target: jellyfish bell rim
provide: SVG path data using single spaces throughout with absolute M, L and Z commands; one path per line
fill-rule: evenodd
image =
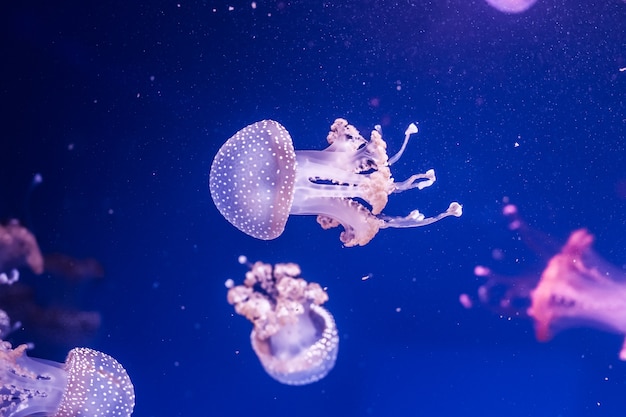
M 322 307 L 312 303 L 309 307 L 309 312 L 312 320 L 322 327 L 320 335 L 312 346 L 287 360 L 283 358 L 279 359 L 272 355 L 270 340 L 258 338 L 257 333 L 253 328 L 250 337 L 253 349 L 260 361 L 267 374 L 279 382 L 288 385 L 305 385 L 324 379 L 334 367 L 338 353 L 339 343 L 338 331 L 332 314 Z
M 270 119 L 263 119 L 240 129 L 221 146 L 213 159 L 209 173 L 208 186 L 213 203 L 224 218 L 232 225 L 249 236 L 262 240 L 273 240 L 282 234 L 286 226 L 290 213 L 295 191 L 296 165 L 296 154 L 292 139 L 286 128 L 278 122 Z M 261 126 L 269 130 L 264 131 L 273 141 L 267 143 L 271 148 L 270 156 L 271 162 L 281 166 L 273 173 L 276 177 L 274 183 L 283 185 L 280 187 L 267 187 L 271 192 L 271 199 L 283 207 L 271 211 L 270 215 L 254 224 L 251 220 L 257 217 L 251 212 L 260 206 L 252 204 L 248 205 L 239 201 L 230 202 L 228 196 L 224 196 L 225 191 L 220 189 L 223 180 L 222 176 L 227 177 L 228 173 L 222 173 L 221 163 L 231 151 L 236 150 L 240 144 L 245 148 L 246 134 L 253 134 Z M 239 191 L 243 194 L 245 186 L 238 188 L 238 182 L 227 191 L 231 193 Z M 254 178 L 257 173 L 251 170 L 247 174 Z M 231 206 L 237 206 L 240 210 L 234 213 Z M 232 156 L 230 162 L 235 162 Z

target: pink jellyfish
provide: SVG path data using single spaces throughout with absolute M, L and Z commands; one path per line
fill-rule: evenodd
M 337 330 L 333 316 L 320 305 L 328 300 L 328 295 L 318 283 L 309 283 L 300 277 L 300 267 L 293 263 L 271 265 L 256 261 L 248 271 L 243 285 L 234 286 L 230 280 L 227 282 L 229 303 L 234 306 L 237 313 L 244 316 L 253 323 L 254 327 L 250 336 L 253 349 L 267 373 L 281 383 L 291 385 L 303 385 L 317 381 L 325 377 L 334 366 L 337 356 L 339 340 Z
M 591 249 L 594 238 L 586 229 L 580 229 L 572 232 L 566 244 L 555 255 L 550 240 L 546 235 L 531 228 L 520 218 L 516 206 L 509 204 L 504 207 L 503 214 L 510 220 L 509 227 L 513 230 L 517 230 L 527 244 L 544 256 L 546 251 L 552 256 L 541 273 L 530 274 L 525 277 L 504 277 L 492 272 L 489 268 L 477 266 L 474 271 L 475 275 L 487 279 L 486 283 L 479 288 L 478 295 L 481 302 L 498 313 L 512 317 L 529 317 L 533 319 L 536 337 L 539 341 L 549 341 L 558 331 L 576 327 L 591 327 L 615 333 L 625 337 L 619 357 L 626 361 L 626 271 L 608 263 Z M 465 306 L 471 309 L 473 303 L 467 294 L 461 294 L 460 301 Z
M 21 345 L 13 350 L 8 342 L 0 341 L 0 415 L 4 417 L 44 416 L 61 417 L 73 417 L 84 416 L 95 417 L 112 416 L 127 417 L 131 415 L 135 401 L 134 388 L 126 371 L 115 359 L 103 353 L 87 348 L 77 348 L 70 351 L 64 364 L 30 358 L 25 353 L 26 345 Z
M 594 327 L 626 336 L 626 273 L 602 260 L 591 248 L 594 238 L 586 229 L 580 229 L 571 233 L 567 242 L 560 252 L 551 259 L 542 274 L 539 283 L 531 293 L 531 305 L 527 313 L 534 319 L 536 336 L 539 341 L 548 341 L 556 332 L 569 327 Z M 626 360 L 626 339 L 620 353 L 620 360 Z
M 340 238 L 346 246 L 365 245 L 375 236 L 379 229 L 425 226 L 448 216 L 462 216 L 462 206 L 454 201 L 446 211 L 433 217 L 426 217 L 416 209 L 405 217 L 389 217 L 381 213 L 387 203 L 389 195 L 415 188 L 422 189 L 431 186 L 436 179 L 434 170 L 414 175 L 402 182 L 394 182 L 389 167 L 401 157 L 411 134 L 417 133 L 417 125 L 411 124 L 405 133 L 405 139 L 401 149 L 394 157 L 388 158 L 386 151 L 386 142 L 382 139 L 380 125 L 372 132 L 370 142 L 363 138 L 356 128 L 343 119 L 336 119 L 327 137 L 330 146 L 320 151 L 295 151 L 291 137 L 285 127 L 273 120 L 265 120 L 254 123 L 237 132 L 219 149 L 210 169 L 209 186 L 212 198 L 220 213 L 233 225 L 250 236 L 265 240 L 275 239 L 283 233 L 289 215 L 317 215 L 317 221 L 325 229 L 342 225 L 344 229 Z

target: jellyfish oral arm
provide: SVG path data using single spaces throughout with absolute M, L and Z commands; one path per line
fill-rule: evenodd
M 396 193 L 402 192 L 410 189 L 417 188 L 420 190 L 429 187 L 435 183 L 436 179 L 435 172 L 432 168 L 425 173 L 421 174 L 415 174 L 406 180 L 398 183 L 394 181 L 394 188 L 393 192 Z
M 63 397 L 65 388 L 68 382 L 67 374 L 60 365 L 53 362 L 46 362 L 27 357 L 25 353 L 27 346 L 22 344 L 13 350 L 7 342 L 0 341 L 0 415 L 8 417 L 19 417 L 33 415 L 53 415 L 58 409 Z
M 400 150 L 392 157 L 387 161 L 390 166 L 399 160 L 405 150 L 411 135 L 418 133 L 418 127 L 412 122 L 407 128 L 405 132 L 405 138 Z M 376 130 L 382 136 L 381 130 L 379 125 L 377 125 Z
M 326 229 L 342 225 L 345 230 L 339 239 L 347 246 L 366 245 L 382 228 L 403 228 L 424 226 L 449 216 L 459 217 L 462 213 L 462 206 L 456 202 L 451 203 L 446 211 L 433 217 L 425 217 L 419 210 L 415 210 L 405 217 L 392 217 L 381 214 L 388 201 L 388 195 L 416 188 L 421 190 L 434 184 L 436 180 L 435 171 L 431 169 L 424 173 L 416 174 L 401 182 L 394 182 L 389 166 L 400 159 L 412 134 L 417 133 L 417 127 L 413 124 L 407 128 L 403 144 L 399 152 L 389 160 L 386 153 L 386 145 L 381 136 L 381 131 L 378 126 L 372 133 L 371 140 L 367 141 L 350 125 L 344 119 L 337 119 L 332 127 L 328 137 L 331 146 L 321 151 L 296 151 L 296 176 L 293 200 L 290 215 L 318 215 L 318 223 Z M 360 202 L 368 204 L 370 209 Z
M 0 272 L 0 284 L 11 285 L 19 280 L 19 271 L 16 269 L 12 269 L 9 273 L 9 274 L 2 272 Z
M 425 217 L 419 210 L 415 210 L 405 217 L 398 217 L 380 216 L 380 219 L 384 221 L 380 228 L 408 228 L 425 226 L 436 222 L 448 216 L 460 217 L 462 214 L 462 206 L 456 202 L 452 202 L 446 211 L 433 217 Z

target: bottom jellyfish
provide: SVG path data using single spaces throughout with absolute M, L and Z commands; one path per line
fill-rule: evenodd
M 235 311 L 252 322 L 254 326 L 250 336 L 253 349 L 266 372 L 274 379 L 284 384 L 293 385 L 303 385 L 315 382 L 325 377 L 334 366 L 338 351 L 339 337 L 333 316 L 320 305 L 328 300 L 328 295 L 318 283 L 310 283 L 299 277 L 301 272 L 299 265 L 293 263 L 270 265 L 259 262 L 250 265 L 243 285 L 233 286 L 232 281 L 227 282 L 228 292 L 227 301 L 235 307 Z
M 101 352 L 86 348 L 75 348 L 70 351 L 64 364 L 30 358 L 25 353 L 27 346 L 21 345 L 12 350 L 10 343 L 0 340 L 0 417 L 48 416 L 59 417 L 86 416 L 93 417 L 110 416 L 129 417 L 132 413 L 135 401 L 134 387 L 125 369 L 113 358 Z

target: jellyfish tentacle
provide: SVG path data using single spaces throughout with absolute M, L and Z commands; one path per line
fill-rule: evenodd
M 410 177 L 406 180 L 401 182 L 394 182 L 394 188 L 393 192 L 396 193 L 402 192 L 410 189 L 417 188 L 420 190 L 432 186 L 436 180 L 435 172 L 433 168 L 424 173 L 420 174 L 415 174 Z
M 406 128 L 405 134 L 405 138 L 402 145 L 400 150 L 392 157 L 388 161 L 388 165 L 391 165 L 398 161 L 404 152 L 406 148 L 409 141 L 411 135 L 418 133 L 418 129 L 416 124 L 412 123 Z M 382 136 L 380 129 L 375 130 Z
M 462 205 L 456 202 L 452 202 L 446 211 L 439 214 L 433 217 L 426 217 L 417 210 L 412 211 L 409 215 L 402 217 L 379 216 L 378 217 L 385 222 L 379 228 L 405 228 L 426 226 L 449 216 L 460 217 L 462 214 Z
M 16 269 L 11 269 L 8 274 L 4 272 L 0 272 L 0 284 L 11 285 L 16 282 L 19 281 L 19 276 L 20 278 L 19 271 Z

